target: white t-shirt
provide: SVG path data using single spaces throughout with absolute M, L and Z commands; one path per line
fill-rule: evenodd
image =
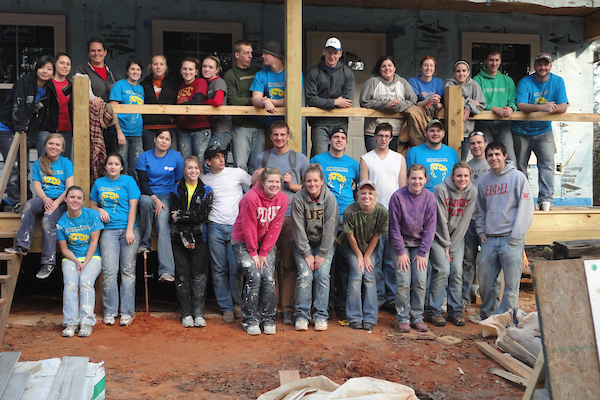
M 202 182 L 206 185 L 210 186 L 214 192 L 213 196 L 212 209 L 209 215 L 209 221 L 225 225 L 233 225 L 238 215 L 238 205 L 243 195 L 243 185 L 251 186 L 251 176 L 245 171 L 239 168 L 224 167 L 226 168 L 218 174 L 209 173 L 201 176 Z
M 389 209 L 389 202 L 392 195 L 395 191 L 399 189 L 399 175 L 401 172 L 402 159 L 405 157 L 391 149 L 385 159 L 381 160 L 374 150 L 372 150 L 361 157 L 368 167 L 369 173 L 369 180 L 375 182 L 377 194 L 377 201 Z

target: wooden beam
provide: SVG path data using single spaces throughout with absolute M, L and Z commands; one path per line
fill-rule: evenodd
M 23 133 L 15 133 L 8 153 L 6 158 L 3 163 L 4 165 L 0 179 L 0 196 L 3 197 L 9 180 L 11 172 L 17 156 L 20 144 L 20 137 Z
M 492 373 L 510 381 L 521 385 L 527 387 L 529 381 L 517 375 L 495 368 L 491 368 L 490 371 Z
M 82 187 L 84 190 L 86 200 L 84 204 L 89 205 L 90 182 L 90 145 L 89 122 L 89 78 L 86 76 L 75 76 L 73 79 L 73 89 L 72 93 L 73 97 L 73 161 L 75 174 L 74 175 L 75 185 Z
M 0 354 L 0 393 L 2 393 L 7 385 L 10 378 L 13 370 L 19 358 L 20 358 L 21 352 L 7 352 Z M 6 321 L 3 322 L 6 323 Z
M 445 89 L 445 105 L 444 105 L 446 112 L 446 133 L 448 140 L 448 145 L 456 150 L 460 154 L 461 143 L 463 139 L 464 126 L 463 115 L 464 101 L 462 95 L 462 88 L 458 86 L 447 86 Z
M 49 400 L 76 399 L 80 399 L 83 394 L 87 369 L 89 361 L 89 357 L 74 357 L 66 356 L 63 357 L 50 391 L 47 398 Z
M 516 359 L 507 357 L 503 355 L 489 344 L 485 342 L 475 342 L 475 344 L 480 351 L 486 355 L 506 369 L 510 372 L 528 380 L 531 378 L 532 373 L 532 369 L 519 362 Z
M 286 85 L 285 94 L 285 119 L 293 134 L 293 136 L 289 143 L 290 148 L 298 152 L 302 152 L 302 129 L 303 131 L 301 110 L 302 104 L 302 0 L 285 0 L 285 7 L 286 43 L 285 50 Z
M 597 11 L 592 14 L 588 15 L 584 18 L 584 41 L 591 42 L 600 38 L 600 11 Z
M 28 159 L 27 155 L 28 151 L 27 142 L 27 138 L 26 134 L 18 134 L 19 144 L 19 158 L 20 182 L 20 207 L 22 212 L 28 199 L 27 196 L 27 187 L 29 182 L 27 178 L 28 164 Z

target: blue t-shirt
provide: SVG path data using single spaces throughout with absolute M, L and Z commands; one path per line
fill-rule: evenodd
M 33 164 L 32 168 L 33 180 L 41 183 L 42 188 L 45 194 L 52 199 L 55 199 L 63 194 L 66 189 L 66 179 L 73 176 L 73 163 L 68 159 L 60 155 L 57 160 L 51 163 L 50 167 L 53 172 L 52 176 L 44 175 L 39 164 L 39 160 L 36 160 Z
M 408 80 L 409 83 L 418 97 L 418 101 L 421 101 L 433 94 L 444 95 L 444 84 L 442 79 L 434 77 L 432 79 L 430 82 L 426 82 L 422 81 L 419 77 L 413 77 Z
M 259 91 L 265 96 L 271 99 L 277 100 L 285 98 L 285 69 L 279 73 L 273 72 L 270 67 L 266 66 L 260 71 L 256 73 L 250 88 L 250 91 Z M 265 122 L 269 127 L 275 121 L 283 119 L 283 117 L 269 117 L 265 117 Z
M 139 156 L 136 166 L 136 170 L 146 171 L 149 179 L 149 185 L 155 195 L 165 195 L 170 193 L 172 189 L 183 176 L 183 158 L 179 153 L 172 150 L 168 150 L 165 156 L 159 158 L 155 155 L 154 150 L 148 150 Z
M 77 258 L 86 257 L 87 252 L 91 238 L 91 233 L 97 231 L 104 229 L 104 225 L 100 218 L 99 213 L 95 210 L 84 207 L 82 207 L 80 215 L 76 218 L 69 217 L 66 211 L 58 221 L 56 227 L 57 240 L 62 240 L 66 241 L 69 248 Z M 99 245 L 95 249 L 94 256 L 100 256 Z
M 456 151 L 448 146 L 443 144 L 439 150 L 432 150 L 424 143 L 418 146 L 412 147 L 407 153 L 406 158 L 407 170 L 414 164 L 421 164 L 427 169 L 427 182 L 424 187 L 432 192 L 436 186 L 450 176 L 453 166 L 460 161 Z
M 568 103 L 564 82 L 562 78 L 549 72 L 548 80 L 543 83 L 537 81 L 534 73 L 523 78 L 519 83 L 517 89 L 516 103 L 539 104 L 545 104 L 553 101 L 557 104 Z M 539 135 L 546 132 L 551 131 L 551 121 L 513 121 L 511 126 L 514 132 L 521 135 Z
M 311 158 L 310 163 L 316 163 L 321 165 L 324 175 L 325 183 L 337 199 L 340 215 L 341 217 L 346 207 L 354 202 L 352 187 L 353 180 L 357 185 L 359 182 L 359 164 L 353 159 L 347 155 L 340 158 L 333 157 L 328 151 Z
M 144 104 L 144 89 L 140 84 L 133 85 L 125 79 L 123 79 L 116 82 L 113 86 L 110 92 L 110 96 L 109 100 L 113 101 L 117 101 L 122 104 Z M 124 135 L 127 136 L 141 136 L 143 128 L 143 120 L 140 114 L 118 114 L 119 124 Z
M 120 175 L 117 179 L 112 180 L 107 176 L 100 178 L 95 181 L 90 194 L 90 198 L 101 206 L 110 216 L 110 221 L 105 224 L 105 229 L 111 230 L 122 229 L 126 229 L 128 222 L 128 216 L 130 208 L 129 201 L 139 199 L 141 193 L 135 181 L 131 176 L 125 175 Z M 134 225 L 137 226 L 137 217 Z

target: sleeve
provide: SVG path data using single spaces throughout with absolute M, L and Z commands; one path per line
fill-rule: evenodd
M 355 224 L 354 217 L 353 213 L 350 212 L 351 207 L 349 205 L 345 210 L 343 214 L 343 222 L 342 229 L 343 233 L 347 234 L 348 233 L 354 232 L 355 228 Z
M 342 66 L 344 73 L 345 79 L 342 91 L 342 97 L 350 100 L 354 100 L 355 84 L 355 77 L 353 72 L 349 68 L 345 66 Z
M 516 104 L 525 103 L 529 104 L 529 91 L 530 93 L 529 87 L 527 83 L 529 76 L 525 76 L 527 77 L 522 78 L 517 86 L 516 100 Z
M 556 104 L 559 104 L 568 103 L 568 100 L 566 92 L 566 88 L 564 82 L 564 80 L 560 77 L 554 75 L 553 78 L 558 78 L 555 96 L 555 100 Z
M 418 98 L 420 98 L 420 94 L 419 93 L 420 91 L 416 80 L 418 79 L 417 77 L 413 77 L 408 80 L 408 82 L 411 86 Z
M 326 197 L 323 221 L 322 237 L 318 255 L 324 258 L 327 255 L 334 245 L 337 236 L 337 232 L 339 224 L 339 210 L 336 198 L 330 191 Z
M 476 231 L 479 238 L 485 233 L 486 202 L 485 189 L 485 181 L 481 181 L 478 186 L 478 190 L 477 199 L 475 207 L 476 208 L 475 217 L 476 215 L 475 221 Z
M 309 241 L 308 240 L 305 229 L 304 216 L 305 216 L 304 203 L 301 192 L 297 192 L 293 197 L 290 205 L 291 209 L 291 217 L 292 225 L 291 232 L 293 241 L 296 245 L 301 253 L 303 258 L 307 257 L 311 254 Z
M 222 105 L 223 104 L 223 100 L 225 96 L 225 92 L 222 90 L 217 90 L 213 99 L 205 100 L 204 104 L 215 106 L 213 107 L 218 107 Z
M 429 252 L 435 235 L 437 218 L 436 203 L 431 192 L 425 192 L 430 195 L 431 195 L 429 204 L 425 212 L 424 219 L 424 227 L 421 241 L 421 245 L 418 253 L 421 257 L 425 257 L 425 255 Z
M 401 231 L 402 212 L 402 208 L 400 202 L 399 197 L 396 193 L 392 195 L 389 204 L 389 234 L 390 240 L 396 251 L 399 256 L 406 253 L 404 240 Z
M 42 176 L 38 160 L 37 160 L 33 163 L 32 168 L 32 177 L 33 181 L 41 182 L 42 178 Z
M 251 184 L 252 176 L 249 174 L 244 170 L 240 168 L 238 168 L 240 177 L 240 183 L 246 186 L 251 186 Z
M 238 93 L 237 80 L 233 69 L 226 72 L 224 76 L 224 79 L 227 85 L 227 101 L 228 105 L 248 106 L 252 105 L 251 101 L 250 92 L 246 93 L 247 96 L 243 96 L 242 93 Z
M 445 190 L 445 183 L 441 183 L 435 187 L 434 192 L 434 196 L 436 201 L 437 215 L 436 232 L 436 236 L 443 248 L 448 249 L 451 245 L 451 236 L 449 232 L 448 225 L 448 207 L 446 203 L 446 200 L 448 196 Z
M 457 226 L 453 232 L 452 231 L 451 239 L 450 254 L 453 258 L 456 252 L 456 251 L 463 240 L 468 230 L 473 213 L 476 205 L 477 189 L 473 186 L 470 187 L 468 198 L 468 202 L 465 208 L 462 216 Z
M 74 76 L 88 76 L 88 74 L 83 68 L 83 66 L 78 66 L 76 72 Z M 89 90 L 88 89 L 89 95 L 89 101 L 91 101 L 96 98 L 99 98 L 93 92 L 91 84 L 91 80 L 89 80 L 89 86 L 88 84 Z
M 110 101 L 117 101 L 121 103 L 123 98 L 122 95 L 122 90 L 123 84 L 122 86 L 122 81 L 117 81 L 114 85 L 110 92 L 109 102 Z
M 127 176 L 127 189 L 129 200 L 138 200 L 141 194 L 140 190 L 136 183 L 134 178 L 130 176 Z
M 335 108 L 334 103 L 334 99 L 328 99 L 319 97 L 318 83 L 319 73 L 319 66 L 317 65 L 310 69 L 306 76 L 304 89 L 305 89 L 306 102 L 307 106 L 313 107 L 317 107 L 321 109 L 330 110 Z
M 178 222 L 186 224 L 200 224 L 206 222 L 209 214 L 212 207 L 213 195 L 212 189 L 206 185 L 205 190 L 205 195 L 201 200 L 199 208 L 195 209 L 187 209 L 187 203 L 182 203 L 183 201 L 187 202 L 187 199 L 179 199 L 178 218 Z M 170 193 L 173 195 L 173 192 Z
M 515 214 L 513 227 L 508 239 L 509 244 L 520 244 L 525 238 L 525 236 L 533 220 L 534 206 L 533 198 L 528 180 L 524 174 L 520 174 L 518 183 L 515 187 L 516 193 L 515 198 L 518 199 L 518 206 L 517 213 Z
M 137 169 L 139 185 L 140 185 L 141 193 L 142 194 L 150 196 L 154 195 L 154 193 L 150 186 L 147 171 L 143 170 Z
M 183 166 L 184 162 L 183 158 L 179 153 L 175 152 L 173 152 L 176 156 L 176 166 L 174 172 L 174 177 L 176 182 L 177 182 L 181 180 L 183 176 Z
M 25 107 L 25 98 L 27 97 L 26 88 L 26 83 L 27 75 L 26 75 L 16 81 L 15 86 L 15 95 L 13 104 L 12 113 L 13 130 L 16 132 L 21 132 L 26 130 L 27 122 L 29 118 L 26 114 Z
M 87 209 L 89 210 L 91 214 L 91 218 L 92 222 L 90 230 L 92 232 L 103 230 L 105 228 L 104 224 L 101 219 L 98 211 L 91 209 Z
M 513 110 L 517 110 L 516 103 L 516 89 L 515 84 L 512 78 L 508 77 L 507 76 L 506 82 L 507 80 L 507 106 L 512 108 Z M 491 106 L 487 105 L 486 104 L 486 109 L 491 109 Z
M 69 178 L 73 176 L 74 174 L 74 168 L 73 164 L 68 158 L 64 157 L 63 158 L 64 164 L 65 178 Z
M 480 111 L 485 109 L 486 105 L 481 88 L 476 81 L 472 80 L 471 83 L 471 93 L 467 96 L 465 96 L 465 107 L 469 110 L 472 115 L 478 114 Z M 479 103 L 479 106 L 476 105 L 475 102 Z
M 373 96 L 375 88 L 378 82 L 378 78 L 372 77 L 366 81 L 361 90 L 359 102 L 361 108 L 377 109 L 380 110 L 386 109 L 387 101 L 375 99 Z
M 278 211 L 277 214 L 273 220 L 269 225 L 266 231 L 264 239 L 260 249 L 259 255 L 265 257 L 267 256 L 269 252 L 273 249 L 281 232 L 285 215 L 288 205 L 289 200 L 287 196 L 283 192 L 279 192 L 280 196 L 280 201 L 281 207 Z
M 253 81 L 250 87 L 250 91 L 257 91 L 262 92 L 263 96 L 267 93 L 265 93 L 266 84 L 265 80 L 266 74 L 265 76 L 264 70 L 257 72 Z
M 249 192 L 241 199 L 239 206 L 239 217 L 242 223 L 241 225 L 244 236 L 247 249 L 251 257 L 258 255 L 258 230 L 257 209 L 258 205 L 255 199 L 251 196 L 251 192 Z
M 382 206 L 380 211 L 378 215 L 378 218 L 376 230 L 380 235 L 387 235 L 389 231 L 389 212 Z
M 415 163 L 415 159 L 416 149 L 414 152 L 415 147 L 411 147 L 407 153 L 405 157 L 406 166 L 407 170 Z
M 60 240 L 65 241 L 66 239 L 66 237 L 64 229 L 61 225 L 59 219 L 59 221 L 56 226 L 56 234 L 57 240 L 62 241 Z
M 404 100 L 399 104 L 394 107 L 394 111 L 398 112 L 402 112 L 412 106 L 416 105 L 418 98 L 414 91 L 410 85 L 405 79 L 401 78 L 400 82 L 403 88 L 404 92 Z
M 91 200 L 100 204 L 99 193 L 98 184 L 99 180 L 96 180 L 94 183 L 92 188 L 90 192 L 90 200 Z

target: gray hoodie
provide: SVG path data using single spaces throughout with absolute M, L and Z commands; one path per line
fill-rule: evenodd
M 478 83 L 469 76 L 466 83 L 462 85 L 454 78 L 447 79 L 445 86 L 462 86 L 462 95 L 464 99 L 464 107 L 470 111 L 470 115 L 475 115 L 486 108 L 486 105 L 482 90 Z M 464 126 L 464 132 L 466 135 L 474 131 L 475 121 L 465 121 Z M 479 105 L 478 107 L 475 103 L 475 100 Z
M 506 160 L 506 166 L 500 173 L 496 174 L 491 171 L 479 182 L 478 189 L 476 220 L 476 228 L 478 236 L 509 236 L 508 243 L 515 245 L 520 244 L 524 239 L 533 218 L 534 204 L 530 186 L 527 177 L 514 166 L 513 162 Z
M 454 257 L 455 253 L 462 241 L 468 229 L 473 212 L 474 214 L 477 195 L 477 188 L 470 182 L 464 190 L 460 191 L 456 186 L 451 177 L 447 177 L 445 181 L 435 187 L 434 193 L 437 204 L 437 215 L 436 238 L 445 249 L 449 249 L 450 256 Z
M 292 239 L 304 257 L 305 258 L 311 255 L 311 245 L 320 244 L 318 256 L 325 257 L 332 248 L 337 237 L 337 233 L 339 224 L 339 210 L 335 196 L 324 183 L 322 186 L 321 193 L 317 201 L 313 201 L 305 187 L 303 185 L 302 189 L 293 196 L 291 204 L 292 230 Z M 292 249 L 279 249 L 282 251 L 289 251 Z
M 376 76 L 368 79 L 363 86 L 360 95 L 360 107 L 367 108 L 379 110 L 386 110 L 396 113 L 402 112 L 412 106 L 416 105 L 418 98 L 408 81 L 395 74 L 393 81 L 390 83 L 380 76 Z M 399 118 L 372 118 L 366 117 L 364 125 L 365 135 L 374 135 L 376 126 L 380 123 L 386 122 L 391 124 L 393 128 L 393 136 L 398 136 L 402 126 L 403 120 Z M 393 110 L 386 109 L 387 102 L 394 99 L 398 99 L 402 102 L 395 106 Z

